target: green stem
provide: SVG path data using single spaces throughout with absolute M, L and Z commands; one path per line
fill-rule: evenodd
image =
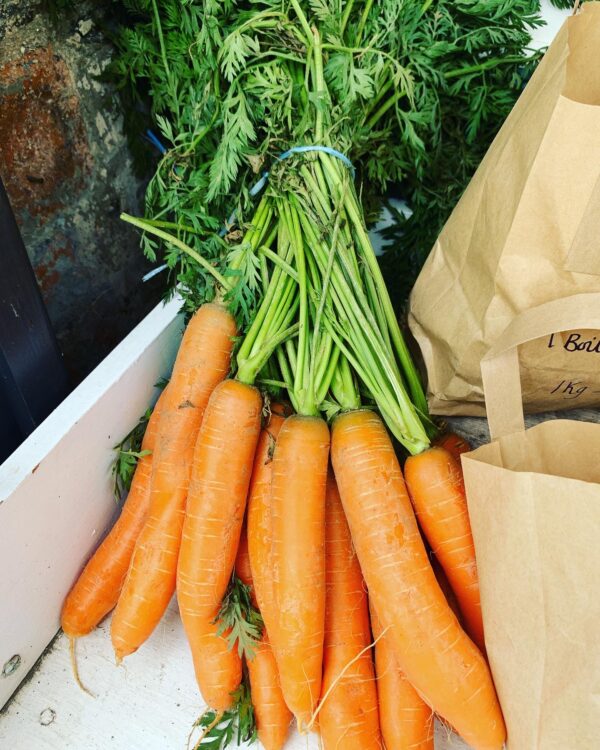
M 504 58 L 499 58 L 489 59 L 482 63 L 449 70 L 443 74 L 446 79 L 454 78 L 486 70 L 499 65 L 523 62 L 523 56 L 508 56 Z
M 334 397 L 343 410 L 355 410 L 360 408 L 361 402 L 357 387 L 353 377 L 349 362 L 345 356 L 341 356 L 335 369 L 331 383 L 331 390 Z
M 202 268 L 213 276 L 222 289 L 229 291 L 232 289 L 231 282 L 221 274 L 204 258 L 181 240 L 149 224 L 144 220 L 123 213 L 120 217 L 123 221 L 127 222 L 148 233 L 160 238 L 176 247 L 194 259 Z
M 290 400 L 295 411 L 298 411 L 298 404 L 293 391 L 293 377 L 289 362 L 285 352 L 281 346 L 276 351 L 276 356 L 283 377 L 285 381 Z M 292 343 L 288 338 L 286 346 Z
M 284 276 L 279 279 L 279 283 L 271 301 L 267 302 L 268 308 L 264 321 L 255 335 L 253 343 L 247 356 L 251 358 L 264 346 L 264 342 L 283 328 L 289 326 L 291 319 L 297 308 L 294 298 L 296 285 L 291 279 Z M 244 358 L 238 354 L 238 361 Z
M 201 231 L 190 225 L 180 224 L 176 222 L 158 220 L 145 218 L 144 221 L 151 226 L 167 229 L 171 229 L 201 236 L 207 236 L 211 233 Z
M 340 31 L 340 38 L 343 38 L 347 24 L 353 8 L 355 0 L 347 0 L 342 17 Z
M 320 35 L 318 29 L 313 29 L 314 47 L 315 78 L 316 96 L 316 103 L 315 138 L 317 143 L 321 144 L 324 135 L 323 130 L 323 111 L 324 101 L 322 101 L 326 93 L 326 85 L 324 76 L 323 61 L 323 54 Z
M 346 210 L 354 228 L 358 240 L 362 255 L 371 273 L 385 316 L 391 337 L 407 381 L 413 402 L 419 412 L 423 415 L 428 415 L 427 403 L 418 373 L 400 330 L 394 309 L 376 257 L 366 230 L 358 204 L 353 191 L 347 191 Z M 334 184 L 340 183 L 339 173 L 330 158 L 323 161 L 328 176 Z
M 258 248 L 258 252 L 273 262 L 273 264 L 277 266 L 289 276 L 297 282 L 298 280 L 298 275 L 294 268 L 273 251 L 268 247 L 262 246 Z
M 258 337 L 268 329 L 268 322 L 275 313 L 276 305 L 283 291 L 280 282 L 284 272 L 279 268 L 275 268 L 272 276 L 270 285 L 262 301 L 254 319 L 237 354 L 238 362 L 242 361 L 250 357 L 253 348 Z M 281 251 L 284 252 L 282 245 Z
M 321 404 L 325 398 L 329 389 L 335 372 L 337 367 L 338 360 L 340 356 L 340 351 L 339 347 L 333 345 L 333 340 L 329 332 L 327 337 L 331 344 L 331 354 L 325 361 L 325 366 L 323 372 L 318 376 L 317 385 L 317 403 Z
M 365 126 L 368 129 L 373 129 L 377 123 L 386 113 L 392 107 L 406 95 L 404 90 L 399 90 L 391 97 L 370 117 Z
M 320 296 L 319 305 L 316 311 L 314 323 L 314 330 L 313 345 L 311 354 L 310 385 L 314 393 L 315 389 L 315 368 L 317 364 L 317 349 L 320 342 L 321 324 L 321 320 L 327 299 L 336 252 L 336 249 L 342 216 L 343 194 L 340 198 L 340 203 L 337 210 L 330 245 L 327 264 L 322 281 L 322 288 L 318 290 Z
M 158 6 L 156 0 L 152 0 L 152 4 L 154 13 L 162 60 L 167 78 L 170 82 L 171 76 L 170 68 L 169 68 L 163 34 Z
M 380 407 L 389 417 L 389 427 L 411 452 L 419 452 L 428 446 L 428 438 L 400 379 L 395 361 L 386 348 L 376 327 L 369 319 L 371 312 L 360 291 L 360 278 L 351 285 L 336 264 L 334 268 L 331 294 L 336 313 L 337 325 L 350 346 L 358 353 L 351 359 L 346 350 L 342 349 L 362 378 Z M 317 237 L 309 221 L 302 221 L 307 237 L 307 245 L 316 256 L 322 272 L 326 266 L 328 250 Z M 325 319 L 331 331 L 332 324 L 326 315 Z
M 294 388 L 300 407 L 300 413 L 307 415 L 316 414 L 317 410 L 314 401 L 314 393 L 311 393 L 309 378 L 310 335 L 306 262 L 304 252 L 304 245 L 298 215 L 293 198 L 280 202 L 281 209 L 279 213 L 286 225 L 286 231 L 293 246 L 298 276 L 299 294 L 299 315 L 298 358 L 295 373 Z
M 307 42 L 308 47 L 312 38 L 312 30 L 306 16 L 302 10 L 298 1 L 299 0 L 291 0 L 291 5 L 294 9 L 303 28 L 307 36 L 306 40 Z
M 297 323 L 280 332 L 267 341 L 259 353 L 239 366 L 237 374 L 237 379 L 241 382 L 251 385 L 253 384 L 258 374 L 275 349 L 297 333 L 300 325 Z
M 356 46 L 360 44 L 366 23 L 373 4 L 373 0 L 367 0 L 358 26 L 356 40 L 355 39 Z

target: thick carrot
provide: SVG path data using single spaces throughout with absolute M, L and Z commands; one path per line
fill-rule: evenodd
M 175 363 L 158 426 L 158 436 L 154 453 L 151 486 L 151 502 L 148 517 L 136 544 L 128 574 L 112 620 L 111 637 L 117 660 L 135 651 L 150 635 L 160 620 L 175 590 L 176 571 L 194 444 L 210 394 L 228 372 L 236 327 L 232 317 L 222 305 L 210 303 L 202 306 L 188 323 Z
M 326 607 L 323 680 L 318 718 L 324 750 L 381 750 L 382 742 L 380 733 L 377 694 L 372 653 L 369 649 L 371 634 L 366 588 L 352 541 L 335 480 L 330 472 L 327 483 L 326 516 Z
M 383 634 L 382 629 L 375 611 L 371 605 L 371 619 L 373 634 L 376 640 L 375 651 L 375 658 L 380 725 L 386 750 L 434 750 L 434 717 L 431 709 L 420 696 L 399 668 L 388 633 Z
M 372 411 L 358 410 L 338 416 L 333 424 L 332 459 L 338 485 L 354 543 L 371 599 L 385 632 L 389 633 L 399 666 L 429 705 L 450 723 L 475 750 L 500 750 L 506 737 L 503 719 L 487 664 L 475 645 L 460 627 L 436 580 L 427 556 L 392 443 L 380 418 Z
M 220 696 L 215 689 L 208 695 L 204 685 L 213 678 L 208 672 L 205 653 L 207 647 L 206 628 L 217 615 L 231 578 L 240 538 L 253 462 L 261 425 L 262 397 L 255 387 L 230 379 L 219 384 L 210 397 L 195 448 L 177 571 L 177 595 L 181 616 L 191 649 L 198 683 L 204 698 L 214 710 L 223 710 L 231 705 L 229 684 L 225 685 Z
M 476 560 L 461 468 L 456 459 L 443 448 L 433 447 L 418 455 L 409 457 L 405 464 L 405 479 L 418 521 L 456 596 L 468 632 L 480 649 L 484 650 L 484 638 Z
M 460 457 L 463 453 L 471 451 L 471 446 L 466 439 L 452 432 L 448 432 L 435 439 L 434 444 L 439 447 L 444 448 L 454 456 L 460 464 Z
M 265 750 L 281 750 L 286 740 L 292 719 L 292 715 L 285 703 L 281 689 L 276 662 L 266 632 L 264 632 L 261 641 L 257 645 L 253 658 L 246 661 L 250 683 L 252 703 L 254 707 L 258 737 Z M 252 587 L 253 601 L 256 607 L 256 601 L 249 556 L 247 535 L 243 529 L 236 561 L 236 574 L 244 584 Z
M 273 404 L 268 426 L 262 430 L 256 453 L 248 498 L 247 523 L 248 550 L 254 589 L 259 608 L 268 634 L 273 630 L 276 620 L 273 602 L 273 578 L 271 552 L 272 531 L 271 526 L 271 481 L 274 449 L 279 432 L 284 421 L 284 411 L 281 405 Z
M 65 600 L 61 615 L 61 627 L 68 636 L 74 638 L 86 635 L 116 606 L 128 569 L 135 544 L 146 519 L 150 503 L 150 480 L 159 419 L 166 396 L 163 390 L 149 419 L 140 449 L 151 452 L 139 458 L 128 495 L 119 517 L 109 533 L 88 562 Z
M 294 415 L 286 419 L 279 433 L 274 453 L 272 472 L 272 535 L 273 594 L 276 616 L 275 628 L 269 634 L 277 662 L 284 696 L 288 706 L 295 716 L 302 731 L 309 722 L 317 705 L 321 690 L 325 611 L 325 502 L 329 444 L 329 431 L 325 422 L 318 417 Z

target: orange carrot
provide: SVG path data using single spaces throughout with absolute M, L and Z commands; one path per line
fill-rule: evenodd
M 256 596 L 254 587 L 249 554 L 249 547 L 247 529 L 246 524 L 243 524 L 241 532 L 234 567 L 235 573 L 242 583 L 251 589 L 250 594 L 253 606 L 258 609 Z
M 237 648 L 230 649 L 227 637 L 228 633 L 217 635 L 219 626 L 209 618 L 198 619 L 194 624 L 193 642 L 188 638 L 195 654 L 194 665 L 197 679 L 202 697 L 208 706 L 220 714 L 233 706 L 233 699 L 232 694 L 239 687 L 242 677 L 242 661 Z
M 273 596 L 276 625 L 269 634 L 276 659 L 286 704 L 295 715 L 301 730 L 309 723 L 317 704 L 321 689 L 325 610 L 325 500 L 329 445 L 329 433 L 326 423 L 318 417 L 294 415 L 286 419 L 279 433 L 274 454 L 272 470 L 272 536 Z
M 262 397 L 255 387 L 231 379 L 218 384 L 210 398 L 195 448 L 177 572 L 177 595 L 181 616 L 191 648 L 197 680 L 204 699 L 217 711 L 228 709 L 232 702 L 228 680 L 219 694 L 207 667 L 205 653 L 207 647 L 206 628 L 216 618 L 231 578 L 240 538 L 253 462 L 261 425 Z M 210 680 L 213 687 L 209 695 L 206 685 Z
M 357 553 L 373 605 L 394 649 L 398 664 L 415 688 L 432 708 L 449 722 L 475 750 L 500 750 L 506 737 L 503 719 L 487 664 L 478 649 L 461 628 L 436 581 L 423 544 L 392 443 L 380 418 L 372 411 L 358 410 L 337 416 L 333 426 L 332 459 L 337 482 Z
M 111 638 L 118 661 L 136 650 L 150 635 L 160 620 L 175 590 L 177 562 L 194 445 L 209 396 L 229 370 L 233 339 L 236 332 L 234 320 L 223 306 L 212 303 L 203 305 L 193 317 L 186 328 L 173 370 L 159 422 L 157 444 L 154 452 L 151 485 L 151 502 L 148 517 L 136 544 L 127 577 L 111 623 Z
M 368 647 L 372 643 L 366 589 L 334 478 L 330 473 L 327 483 L 326 514 L 326 607 L 323 680 L 318 718 L 324 750 L 381 750 L 382 744 L 379 726 L 378 702 L 372 654 Z
M 273 630 L 276 620 L 273 602 L 273 577 L 271 553 L 271 481 L 274 449 L 279 432 L 284 421 L 284 410 L 281 405 L 272 404 L 269 425 L 262 430 L 256 452 L 248 499 L 247 522 L 248 552 L 256 599 L 268 633 Z
M 376 643 L 375 648 L 375 658 L 380 725 L 386 750 L 434 750 L 434 717 L 430 708 L 419 695 L 398 666 L 390 639 L 389 633 L 382 634 L 382 629 L 373 607 L 371 605 L 371 622 Z
M 409 457 L 405 464 L 405 476 L 408 489 L 419 523 L 455 594 L 468 632 L 480 649 L 484 650 L 484 638 L 476 560 L 461 468 L 456 459 L 443 448 L 433 447 L 416 456 Z
M 142 443 L 141 450 L 151 452 L 139 458 L 128 495 L 118 519 L 102 543 L 88 562 L 65 600 L 61 615 L 61 627 L 69 637 L 76 638 L 87 634 L 116 606 L 127 572 L 136 541 L 147 517 L 150 501 L 150 480 L 159 419 L 166 396 L 164 390 L 158 400 L 148 422 Z
M 265 750 L 281 750 L 286 740 L 292 719 L 292 715 L 285 703 L 281 689 L 276 663 L 266 632 L 264 632 L 261 641 L 257 646 L 253 658 L 246 661 L 250 683 L 252 703 L 254 707 L 258 737 Z M 244 529 L 241 537 L 236 562 L 236 574 L 245 585 L 252 587 L 253 603 L 256 605 L 248 548 L 248 540 Z
M 434 445 L 445 449 L 453 455 L 460 464 L 460 456 L 464 453 L 473 450 L 466 439 L 452 432 L 446 432 L 434 441 Z
M 437 581 L 450 607 L 458 619 L 462 622 L 462 616 L 456 595 L 452 589 L 449 582 L 439 561 L 428 548 L 429 559 Z

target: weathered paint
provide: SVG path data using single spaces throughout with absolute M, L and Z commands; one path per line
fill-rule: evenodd
M 110 61 L 111 50 L 99 28 L 102 13 L 106 13 L 109 4 L 84 2 L 53 24 L 43 12 L 40 0 L 1 1 L 0 7 L 0 170 L 53 325 L 73 380 L 77 382 L 105 356 L 158 300 L 164 280 L 160 278 L 145 286 L 140 279 L 149 268 L 139 250 L 138 233 L 118 220 L 121 211 L 142 212 L 143 183 L 134 176 L 123 128 L 120 103 L 113 89 L 99 78 Z

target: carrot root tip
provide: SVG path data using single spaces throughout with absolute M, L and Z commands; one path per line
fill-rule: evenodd
M 70 658 L 73 676 L 77 685 L 81 690 L 92 698 L 97 698 L 82 682 L 80 678 L 76 656 L 75 645 L 76 638 L 72 636 L 69 636 L 69 648 Z

